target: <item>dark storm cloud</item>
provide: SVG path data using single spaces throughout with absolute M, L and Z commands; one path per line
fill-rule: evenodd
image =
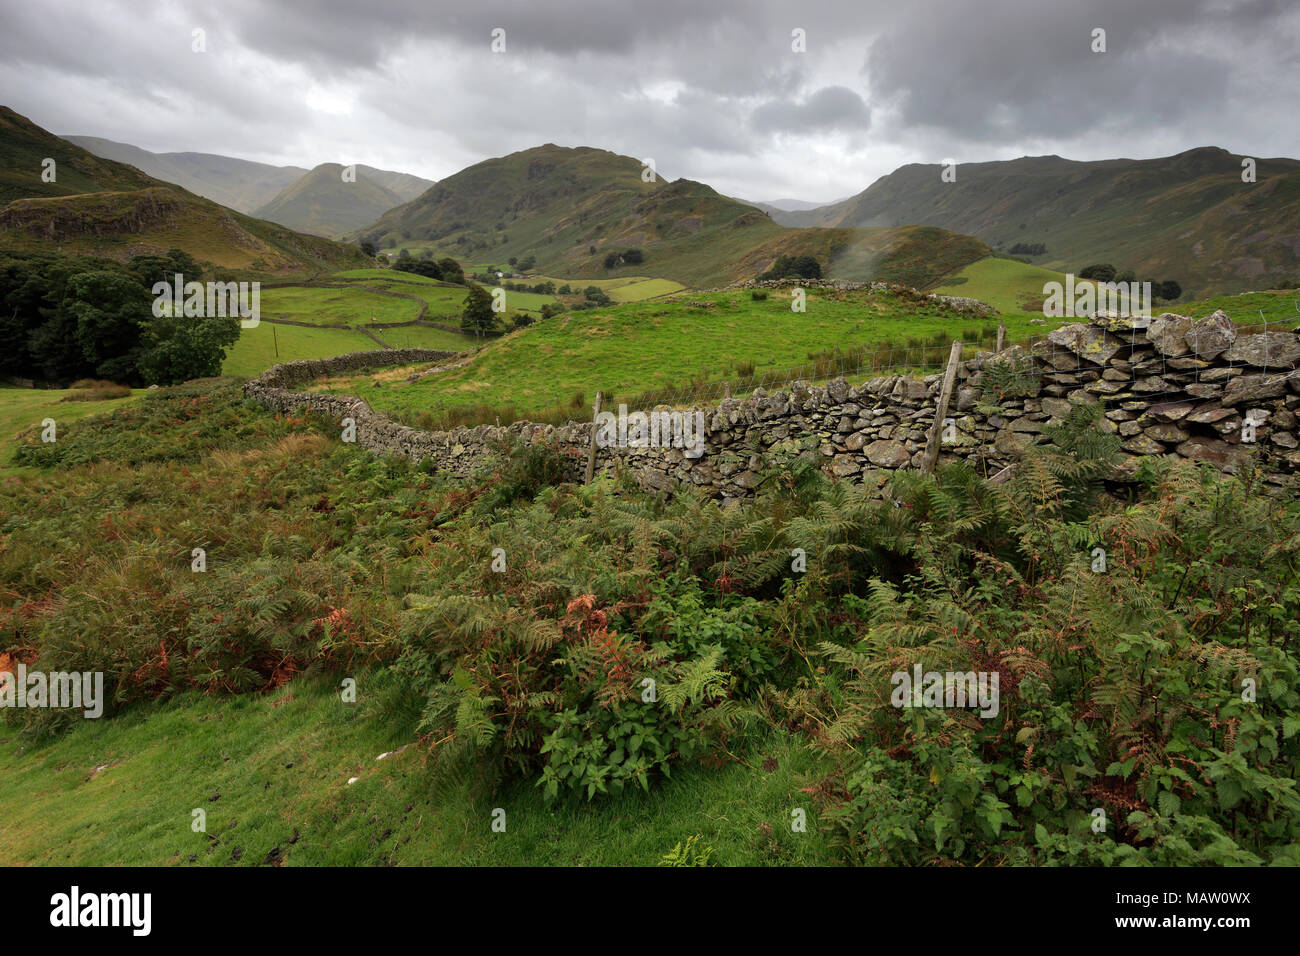
M 751 199 L 787 196 L 827 199 L 853 193 L 903 163 L 1005 158 L 1048 151 L 1079 158 L 1164 155 L 1207 143 L 1258 155 L 1299 155 L 1294 77 L 1300 61 L 1300 4 L 1278 0 L 978 0 L 809 0 L 797 4 L 772 0 L 478 0 L 471 4 L 422 0 L 273 2 L 269 0 L 51 0 L 23 5 L 6 0 L 0 18 L 0 83 L 5 102 L 55 132 L 99 135 L 156 150 L 201 150 L 306 166 L 325 161 L 354 161 L 441 178 L 472 162 L 546 142 L 597 146 L 640 158 L 653 157 L 664 176 L 686 176 Z M 1091 53 L 1091 30 L 1107 30 L 1107 53 Z M 506 30 L 506 53 L 491 52 L 491 30 Z M 206 30 L 206 54 L 190 50 L 194 29 Z M 806 53 L 791 49 L 794 29 L 806 35 Z
M 795 132 L 828 129 L 842 129 L 855 132 L 864 131 L 870 124 L 870 111 L 857 93 L 840 86 L 822 88 L 800 102 L 785 100 L 770 102 L 756 109 L 752 115 L 751 121 L 756 130 L 765 131 Z
M 901 8 L 884 33 L 872 39 L 864 68 L 875 96 L 897 101 L 903 123 L 931 125 L 959 137 L 990 141 L 1006 135 L 1062 136 L 1093 127 L 1128 123 L 1173 124 L 1193 116 L 1224 123 L 1223 108 L 1239 94 L 1234 82 L 1268 64 L 1295 56 L 1296 7 L 1277 0 L 1094 0 L 1088 3 L 1028 3 L 1021 0 L 983 0 L 975 17 L 970 10 L 954 12 L 951 4 L 921 0 Z M 1105 30 L 1105 52 L 1093 52 L 1094 29 Z M 1263 82 L 1254 91 L 1267 96 L 1278 89 L 1275 83 Z

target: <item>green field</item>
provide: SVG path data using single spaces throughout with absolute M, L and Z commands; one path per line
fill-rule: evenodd
M 383 325 L 412 322 L 420 313 L 420 301 L 377 292 L 382 289 L 417 298 L 427 305 L 423 320 L 458 326 L 466 287 L 384 269 L 358 269 L 335 274 L 329 279 L 349 282 L 349 287 L 291 286 L 263 289 L 261 303 L 263 318 L 317 324 L 320 329 L 263 321 L 254 329 L 245 329 L 223 363 L 223 374 L 252 378 L 279 362 L 326 357 L 380 347 L 374 339 L 360 331 L 364 327 L 393 349 L 411 347 L 463 351 L 477 345 L 471 337 L 442 329 L 409 325 L 384 330 Z M 534 299 L 551 301 L 549 297 L 511 293 L 530 302 Z M 345 324 L 346 330 L 330 327 Z
M 1008 317 L 1025 311 L 1023 307 L 1027 304 L 1041 303 L 1044 297 L 1043 287 L 1046 282 L 1065 282 L 1065 274 L 1009 259 L 991 257 L 976 262 L 964 268 L 948 281 L 933 290 L 940 294 L 969 297 L 988 303 Z M 1041 308 L 1035 308 L 1031 314 L 1041 317 Z
M 655 298 L 682 291 L 685 287 L 679 283 L 666 279 L 659 279 L 642 276 L 623 276 L 601 279 L 563 278 L 548 276 L 534 276 L 525 281 L 532 283 L 551 281 L 558 286 L 568 284 L 577 295 L 590 286 L 594 286 L 605 292 L 616 302 L 623 303 Z
M 622 303 L 640 301 L 660 297 L 680 291 L 685 288 L 678 283 L 665 279 L 636 279 L 625 284 L 614 287 L 608 291 L 610 298 L 617 302 Z
M 0 476 L 31 470 L 12 463 L 17 434 L 36 428 L 34 440 L 38 440 L 44 418 L 54 418 L 56 425 L 56 438 L 63 426 L 102 413 L 109 413 L 132 402 L 144 390 L 135 390 L 130 398 L 115 399 L 102 401 L 82 401 L 66 402 L 61 399 L 71 394 L 69 389 L 31 389 L 2 387 L 0 393 Z
M 386 268 L 365 268 L 338 271 L 329 276 L 330 281 L 339 280 L 380 280 L 384 282 L 413 284 L 426 286 L 445 287 L 450 285 L 439 280 L 417 274 Z
M 768 772 L 734 763 L 718 770 L 690 766 L 674 774 L 673 787 L 627 795 L 614 813 L 582 803 L 549 807 L 531 783 L 517 784 L 487 800 L 472 793 L 467 781 L 433 788 L 420 745 L 377 762 L 376 758 L 415 740 L 410 723 L 394 719 L 386 675 L 361 676 L 359 703 L 345 706 L 327 679 L 302 679 L 269 694 L 214 698 L 195 693 L 118 718 L 82 722 L 68 735 L 47 746 L 30 747 L 11 736 L 0 747 L 0 865 L 313 865 L 653 865 L 678 842 L 699 833 L 722 865 L 821 864 L 831 862 L 821 833 L 793 834 L 785 823 L 805 775 L 816 766 L 809 752 L 792 741 L 774 735 L 748 762 L 776 761 L 778 769 Z M 492 810 L 506 810 L 507 833 L 492 832 Z M 205 810 L 207 833 L 192 831 L 192 810 Z
M 376 342 L 359 332 L 329 328 L 308 328 L 275 324 L 263 321 L 255 328 L 241 330 L 240 338 L 228 352 L 222 368 L 223 374 L 252 379 L 272 366 L 283 362 L 306 359 L 324 358 L 351 352 L 380 348 Z
M 283 287 L 263 290 L 261 301 L 261 313 L 263 317 L 326 325 L 343 325 L 352 326 L 369 324 L 372 318 L 379 323 L 398 323 L 414 320 L 419 312 L 419 303 L 408 299 L 385 295 L 359 288 L 342 289 L 302 287 Z
M 880 364 L 916 366 L 922 345 L 937 343 L 942 350 L 954 336 L 971 343 L 997 334 L 990 320 L 958 314 L 928 303 L 918 304 L 888 293 L 810 293 L 806 313 L 792 313 L 789 293 L 774 291 L 766 301 L 754 301 L 747 292 L 710 293 L 564 314 L 490 343 L 470 365 L 406 386 L 376 385 L 370 376 L 334 379 L 317 387 L 362 396 L 375 407 L 419 424 L 429 424 L 421 415 L 443 416 L 483 405 L 484 421 L 516 415 L 521 418 L 551 411 L 557 402 L 579 407 L 598 391 L 624 400 L 654 389 L 689 388 L 692 383 L 740 377 L 747 362 L 758 376 L 793 368 L 825 353 L 862 347 L 893 349 Z M 1021 313 L 1005 317 L 1011 339 L 1042 333 L 1050 326 L 1031 324 L 1032 315 Z
M 1300 326 L 1300 290 L 1272 290 L 1214 297 L 1169 307 L 1170 311 L 1198 318 L 1218 310 L 1223 310 L 1236 325 L 1246 327 L 1266 324 L 1271 328 L 1275 326 L 1280 329 L 1293 330 Z

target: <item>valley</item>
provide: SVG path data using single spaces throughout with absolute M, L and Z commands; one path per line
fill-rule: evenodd
M 848 87 L 802 91 L 803 74 L 756 45 L 765 107 L 703 107 L 664 175 L 640 155 L 669 156 L 665 117 L 696 103 L 694 87 L 614 83 L 536 136 L 518 110 L 561 64 L 542 33 L 512 34 L 479 90 L 385 97 L 313 71 L 337 52 L 313 35 L 311 56 L 281 63 L 286 99 L 239 115 L 242 140 L 92 123 L 92 113 L 0 110 L 0 672 L 95 673 L 108 691 L 103 718 L 14 705 L 0 712 L 0 864 L 11 867 L 696 866 L 1076 868 L 1300 866 L 1300 588 L 1300 162 L 1207 146 L 1096 161 L 1033 155 L 940 167 L 878 133 L 915 108 L 905 96 L 869 107 Z M 156 288 L 176 277 L 254 285 L 257 322 L 160 306 Z M 1150 281 L 1151 314 L 1060 314 L 1051 290 Z M 371 49 L 364 30 L 382 8 L 347 23 L 349 57 L 385 50 L 391 74 L 415 73 L 420 31 Z M 213 53 L 177 72 L 260 62 L 213 26 Z M 628 439 L 628 420 L 691 422 L 689 442 Z M 984 155 L 1018 155 L 1053 139 L 1008 134 Z M 834 203 L 741 201 L 728 195 L 848 196 Z M 72 117 L 99 136 L 54 136 Z M 635 136 L 617 134 L 622 112 L 643 117 Z M 1011 130 L 1005 107 L 986 122 Z

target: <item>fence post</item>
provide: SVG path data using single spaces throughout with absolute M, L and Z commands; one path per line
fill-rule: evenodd
M 1004 323 L 1000 320 L 998 325 L 997 334 L 997 340 L 996 351 L 999 353 L 1003 351 L 1005 346 L 1006 329 Z
M 597 446 L 598 420 L 604 393 L 598 390 L 593 408 L 592 430 L 586 467 L 584 485 L 589 485 L 593 479 L 595 459 Z
M 944 420 L 946 416 L 959 364 L 961 359 L 962 344 L 959 340 L 953 342 L 935 413 L 935 418 L 928 436 L 925 454 L 922 464 L 922 473 L 928 474 L 932 472 L 937 462 Z

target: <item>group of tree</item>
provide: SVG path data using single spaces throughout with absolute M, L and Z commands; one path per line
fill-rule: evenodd
M 510 291 L 530 293 L 546 295 L 552 295 L 556 293 L 556 286 L 554 282 L 549 280 L 531 285 L 524 283 L 508 281 L 501 283 L 502 287 Z
M 593 285 L 586 288 L 583 292 L 584 300 L 572 306 L 573 310 L 578 311 L 613 305 L 613 300 L 601 289 Z
M 621 253 L 611 252 L 606 255 L 604 261 L 604 269 L 612 269 L 622 265 L 628 265 L 641 264 L 644 260 L 644 252 L 639 248 L 630 248 Z
M 801 279 L 816 279 L 822 277 L 822 266 L 816 258 L 810 255 L 792 256 L 784 254 L 778 256 L 769 269 L 758 276 L 759 280 L 792 278 Z
M 1130 270 L 1118 271 L 1115 266 L 1109 263 L 1097 263 L 1085 267 L 1078 272 L 1078 277 L 1104 283 L 1130 283 L 1139 281 L 1134 271 Z M 1177 300 L 1182 294 L 1181 284 L 1172 279 L 1160 281 L 1161 280 L 1141 280 L 1150 283 L 1152 298 L 1171 302 Z
M 158 282 L 173 283 L 178 273 L 188 282 L 204 279 L 203 271 L 191 256 L 177 248 L 163 255 L 139 255 L 124 263 L 95 257 L 37 253 L 10 253 L 0 260 L 0 343 L 0 374 L 37 380 L 44 384 L 63 385 L 82 378 L 99 378 L 130 386 L 163 385 L 219 374 L 228 348 L 240 337 L 239 316 L 187 317 L 177 309 L 160 317 L 153 314 L 153 285 Z M 231 281 L 234 276 L 221 272 L 208 277 L 216 281 Z
M 1011 247 L 1009 251 L 1010 255 L 1038 256 L 1046 254 L 1047 249 L 1044 243 L 1032 243 L 1018 242 Z
M 403 249 L 393 264 L 393 269 L 457 284 L 465 284 L 465 277 L 462 267 L 454 258 L 446 257 L 435 261 L 431 258 L 425 259 L 412 258 L 407 250 Z

